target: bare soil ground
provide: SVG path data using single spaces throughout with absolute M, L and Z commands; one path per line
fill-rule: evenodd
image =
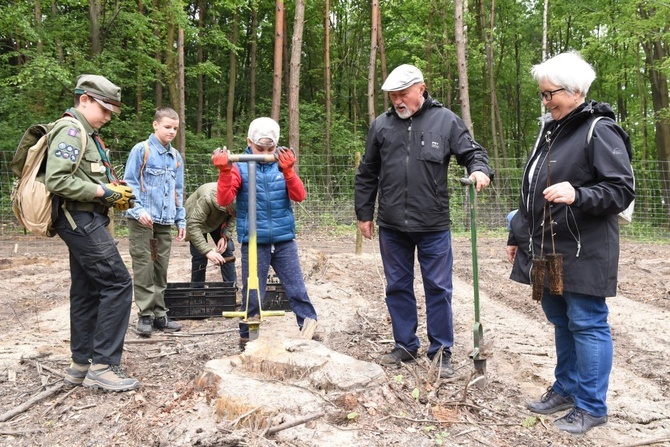
M 375 389 L 334 392 L 315 390 L 338 411 L 328 415 L 330 426 L 354 436 L 358 446 L 619 446 L 670 445 L 670 245 L 622 243 L 618 296 L 608 300 L 616 353 L 608 397 L 610 422 L 580 438 L 562 433 L 553 427 L 554 416 L 538 417 L 525 410 L 526 401 L 539 397 L 552 382 L 554 361 L 553 332 L 538 305 L 530 300 L 530 288 L 508 280 L 510 266 L 505 260 L 503 237 L 480 237 L 478 246 L 480 315 L 487 347 L 486 383 L 471 383 L 474 314 L 471 253 L 469 237 L 454 237 L 454 304 L 457 339 L 453 350 L 457 376 L 449 380 L 430 379 L 428 360 L 398 367 L 385 367 L 386 382 Z M 154 335 L 148 342 L 134 334 L 135 308 L 131 315 L 123 363 L 128 374 L 141 380 L 142 388 L 130 393 L 107 393 L 63 386 L 62 377 L 69 362 L 68 258 L 65 250 L 51 256 L 38 256 L 39 247 L 26 254 L 17 245 L 16 253 L 0 259 L 0 419 L 0 446 L 314 446 L 307 433 L 324 429 L 319 419 L 269 435 L 265 426 L 252 427 L 218 416 L 211 388 L 194 384 L 208 360 L 238 355 L 237 321 L 225 319 L 181 320 L 185 329 L 177 336 Z M 383 298 L 384 280 L 376 242 L 365 241 L 363 255 L 355 255 L 351 237 L 300 236 L 302 266 L 309 291 L 319 315 L 324 344 L 333 350 L 371 363 L 392 347 L 391 327 Z M 187 244 L 174 244 L 170 270 L 170 282 L 190 281 L 190 261 Z M 58 390 L 24 410 L 9 414 L 44 390 Z M 416 292 L 423 313 L 421 277 L 417 269 Z M 130 266 L 126 241 L 121 241 L 119 248 Z M 417 330 L 426 346 L 425 318 Z M 214 269 L 207 279 L 217 281 Z M 345 312 L 350 318 L 337 318 Z

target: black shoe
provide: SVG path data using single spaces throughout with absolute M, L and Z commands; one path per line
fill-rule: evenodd
M 153 325 L 156 329 L 167 332 L 173 332 L 180 331 L 182 327 L 181 324 L 177 323 L 166 316 L 161 317 L 156 317 L 153 321 Z
M 149 316 L 139 316 L 136 329 L 139 334 L 145 336 L 150 336 L 152 331 L 152 318 Z
M 552 387 L 549 387 L 546 393 L 542 395 L 540 401 L 532 402 L 527 405 L 527 409 L 535 413 L 547 415 L 560 411 L 570 409 L 574 407 L 574 400 L 570 397 L 564 397 L 555 392 Z
M 244 352 L 247 344 L 250 340 L 248 337 L 240 337 L 239 342 L 239 348 L 240 352 Z
M 554 421 L 554 425 L 559 429 L 574 434 L 583 434 L 597 426 L 605 424 L 608 420 L 607 415 L 600 417 L 594 416 L 582 409 L 576 407 L 565 416 Z
M 380 358 L 379 363 L 388 365 L 393 364 L 400 365 L 401 362 L 410 362 L 416 360 L 417 355 L 417 351 L 408 351 L 404 348 L 400 347 L 396 347 L 389 353 L 385 354 Z
M 439 363 L 436 365 L 439 370 L 439 378 L 450 378 L 454 376 L 454 371 L 453 366 L 451 360 L 451 353 L 449 352 L 443 351 Z M 436 357 L 432 357 L 434 358 L 430 360 L 432 360 Z

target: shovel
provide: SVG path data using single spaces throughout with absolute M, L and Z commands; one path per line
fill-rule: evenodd
M 247 285 L 246 306 L 244 311 L 232 312 L 223 312 L 222 316 L 228 318 L 241 318 L 243 323 L 249 325 L 249 340 L 258 339 L 260 324 L 264 317 L 285 315 L 285 311 L 264 311 L 262 308 L 262 299 L 259 288 L 257 249 L 256 198 L 256 162 L 272 162 L 276 160 L 274 155 L 269 155 L 247 154 L 241 155 L 229 154 L 229 158 L 231 162 L 248 162 L 249 184 L 249 203 L 248 216 L 249 228 L 248 261 L 249 271 L 247 281 Z M 250 294 L 251 290 L 255 290 L 259 306 L 259 316 L 248 319 L 248 313 Z
M 484 355 L 484 342 L 483 327 L 479 320 L 479 298 L 478 275 L 477 250 L 476 219 L 475 203 L 476 185 L 476 181 L 468 178 L 461 178 L 460 183 L 465 186 L 469 186 L 470 218 L 471 239 L 472 251 L 473 283 L 474 291 L 474 306 L 475 322 L 473 328 L 474 349 L 470 355 L 474 363 L 475 375 L 484 376 L 486 369 L 486 359 Z M 479 382 L 483 387 L 484 381 Z

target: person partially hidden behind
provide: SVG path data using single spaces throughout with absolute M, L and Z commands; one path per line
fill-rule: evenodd
M 217 199 L 217 182 L 210 182 L 202 185 L 192 194 L 188 198 L 185 203 L 186 215 L 186 241 L 189 241 L 192 260 L 191 277 L 191 283 L 202 283 L 206 281 L 206 269 L 209 261 L 220 267 L 222 281 L 237 283 L 236 267 L 234 256 L 235 245 L 232 239 L 236 224 L 236 211 L 234 202 L 224 206 L 219 205 Z M 216 247 L 211 247 L 207 240 L 209 235 Z
M 48 190 L 58 197 L 61 204 L 54 226 L 58 235 L 68 246 L 71 278 L 70 295 L 70 345 L 72 360 L 64 378 L 66 384 L 112 391 L 126 391 L 140 388 L 140 381 L 126 376 L 120 365 L 132 301 L 132 282 L 130 274 L 107 227 L 110 222 L 108 214 L 110 206 L 123 211 L 133 206 L 133 190 L 117 178 L 111 166 L 106 148 L 97 131 L 112 118 L 112 113 L 121 113 L 121 89 L 103 76 L 86 74 L 79 77 L 74 92 L 74 107 L 65 112 L 75 118 L 79 123 L 62 121 L 53 128 L 47 156 L 45 183 Z M 77 169 L 72 171 L 78 156 L 82 159 Z M 82 131 L 87 135 L 85 147 L 82 147 Z
M 546 415 L 568 410 L 567 414 L 553 422 L 558 429 L 575 434 L 582 434 L 608 421 L 606 398 L 613 359 L 613 343 L 609 325 L 606 298 L 616 296 L 619 253 L 619 228 L 617 214 L 627 208 L 635 194 L 631 161 L 632 151 L 628 135 L 614 121 L 615 116 L 609 104 L 585 99 L 596 74 L 592 67 L 575 51 L 560 54 L 532 67 L 532 74 L 539 86 L 541 101 L 550 113 L 542 117 L 540 132 L 523 174 L 518 210 L 510 221 L 511 229 L 507 244 L 507 258 L 513 265 L 510 279 L 530 285 L 533 260 L 542 257 L 543 231 L 551 231 L 555 252 L 562 254 L 563 295 L 551 294 L 546 282 L 542 289 L 541 306 L 549 322 L 554 325 L 556 357 L 553 383 L 539 400 L 529 403 L 527 407 L 532 412 Z M 596 125 L 589 142 L 588 133 L 595 117 L 604 117 Z
M 368 132 L 365 153 L 355 177 L 355 210 L 360 231 L 365 238 L 371 239 L 374 233 L 373 213 L 378 198 L 377 220 L 380 250 L 386 279 L 386 303 L 390 315 L 395 345 L 391 352 L 380 357 L 381 364 L 398 364 L 416 359 L 420 345 L 416 332 L 418 325 L 417 302 L 414 292 L 414 261 L 417 254 L 424 285 L 428 340 L 427 357 L 439 365 L 440 376 L 446 379 L 454 375 L 451 357 L 454 338 L 452 307 L 452 290 L 453 258 L 450 227 L 448 168 L 452 155 L 460 165 L 465 166 L 478 191 L 488 187 L 492 174 L 486 150 L 475 142 L 463 121 L 457 115 L 429 96 L 421 70 L 412 65 L 404 64 L 392 70 L 381 88 L 389 93 L 393 107 L 375 119 Z

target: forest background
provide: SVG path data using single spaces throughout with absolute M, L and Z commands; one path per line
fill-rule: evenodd
M 0 164 L 3 191 L 10 191 L 12 179 L 6 166 L 23 131 L 32 123 L 54 121 L 71 104 L 76 77 L 83 73 L 103 74 L 122 87 L 123 112 L 103 128 L 103 137 L 117 157 L 120 171 L 129 148 L 149 135 L 155 107 L 168 104 L 180 113 L 182 128 L 175 144 L 190 164 L 207 164 L 212 149 L 226 145 L 232 152 L 243 150 L 249 121 L 262 114 L 277 119 L 283 128 L 280 144 L 292 146 L 299 155 L 299 164 L 312 157 L 324 200 L 330 200 L 343 190 L 351 197 L 356 156 L 363 152 L 369 121 L 390 106 L 380 87 L 388 72 L 401 63 L 412 63 L 423 70 L 429 93 L 464 118 L 478 141 L 489 151 L 496 173 L 492 201 L 499 217 L 515 207 L 521 168 L 536 136 L 538 118 L 543 112 L 529 68 L 550 56 L 572 49 L 579 50 L 598 75 L 587 97 L 612 104 L 619 122 L 631 134 L 638 187 L 636 204 L 637 224 L 666 231 L 670 225 L 670 110 L 667 78 L 670 73 L 670 2 L 659 0 L 591 0 L 585 3 L 566 0 L 365 0 L 191 0 L 4 0 L 0 5 Z M 1 209 L 8 209 L 8 194 L 2 194 Z M 203 180 L 193 176 L 188 191 Z

